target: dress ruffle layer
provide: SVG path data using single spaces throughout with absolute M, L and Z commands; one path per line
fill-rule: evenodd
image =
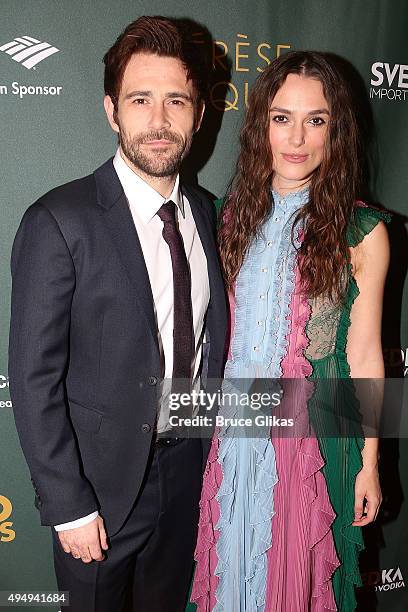
M 359 554 L 364 548 L 364 544 L 361 527 L 351 525 L 354 519 L 355 479 L 362 466 L 361 452 L 364 446 L 364 438 L 340 438 L 326 437 L 323 430 L 319 436 L 321 452 L 325 460 L 324 471 L 331 501 L 338 516 L 333 526 L 333 532 L 337 551 L 342 564 L 333 576 L 333 585 L 339 610 L 346 612 L 355 610 L 357 604 L 355 588 L 362 585 L 359 568 Z M 350 276 L 347 300 L 342 311 L 337 330 L 336 354 L 315 362 L 311 361 L 313 372 L 310 378 L 350 378 L 350 370 L 345 353 L 348 331 L 351 323 L 350 314 L 352 306 L 359 292 L 355 279 Z M 358 403 L 351 380 L 351 385 L 347 399 L 343 399 L 338 402 L 351 408 L 354 404 L 356 414 L 358 414 Z M 333 399 L 339 401 L 336 394 Z M 339 465 L 339 458 L 344 459 Z M 343 393 L 348 391 L 343 389 Z
M 196 569 L 191 596 L 191 601 L 197 604 L 197 612 L 212 612 L 216 603 L 215 596 L 219 580 L 215 573 L 218 561 L 216 550 L 216 545 L 219 534 L 216 527 L 218 523 L 220 514 L 219 506 L 216 496 L 222 481 L 222 471 L 217 459 L 219 442 L 218 437 L 214 435 L 209 453 L 203 480 L 203 486 L 200 504 L 200 514 L 198 536 L 195 554 Z
M 331 579 L 334 572 L 340 563 L 337 556 L 331 528 L 336 516 L 331 505 L 324 476 L 321 471 L 324 465 L 317 439 L 311 435 L 308 411 L 308 402 L 313 392 L 313 384 L 305 380 L 297 384 L 290 380 L 287 385 L 283 382 L 285 393 L 281 411 L 284 416 L 294 417 L 297 437 L 287 438 L 273 436 L 279 480 L 274 492 L 276 513 L 273 522 L 273 544 L 268 553 L 267 603 L 266 612 L 282 612 L 288 610 L 321 612 L 337 610 Z M 282 374 L 284 379 L 302 379 L 311 374 L 312 367 L 303 355 L 308 343 L 305 329 L 310 316 L 310 306 L 301 293 L 300 276 L 297 270 L 295 287 L 290 306 L 292 324 L 289 339 L 289 349 L 282 363 Z

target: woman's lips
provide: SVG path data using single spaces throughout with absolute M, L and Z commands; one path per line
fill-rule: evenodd
M 308 155 L 298 155 L 282 154 L 282 157 L 287 161 L 293 163 L 301 163 L 305 162 L 308 157 Z

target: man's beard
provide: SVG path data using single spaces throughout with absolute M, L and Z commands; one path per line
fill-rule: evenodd
M 190 149 L 192 139 L 192 135 L 184 142 L 180 136 L 168 130 L 153 130 L 130 138 L 123 130 L 120 130 L 119 137 L 121 147 L 124 154 L 135 167 L 147 175 L 157 178 L 171 176 L 178 172 L 182 161 Z M 168 149 L 152 149 L 149 154 L 142 151 L 141 145 L 152 140 L 166 140 L 176 144 Z

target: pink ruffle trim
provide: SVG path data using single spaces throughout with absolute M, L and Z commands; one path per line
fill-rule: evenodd
M 340 563 L 336 553 L 331 527 L 336 516 L 330 502 L 325 479 L 321 470 L 324 464 L 317 439 L 313 437 L 297 437 L 291 439 L 273 438 L 279 480 L 274 491 L 275 509 L 276 513 L 273 522 L 272 548 L 268 551 L 268 579 L 266 612 L 272 612 L 283 609 L 308 609 L 308 604 L 303 600 L 309 589 L 307 584 L 311 574 L 312 580 L 309 594 L 312 612 L 337 611 L 331 578 Z M 312 367 L 304 355 L 308 342 L 306 326 L 310 316 L 310 305 L 300 290 L 300 277 L 298 269 L 290 307 L 292 326 L 288 340 L 289 350 L 282 362 L 283 379 L 296 378 L 304 379 L 312 373 Z M 297 430 L 306 435 L 309 429 L 307 402 L 313 391 L 313 383 L 305 380 L 302 385 L 289 387 L 289 396 L 286 403 L 288 411 L 296 410 L 295 419 Z M 300 539 L 311 553 L 304 552 L 304 558 L 299 550 Z M 285 474 L 285 470 L 291 470 L 291 476 Z M 308 570 L 303 564 L 310 564 Z M 297 490 L 298 496 L 292 495 Z
M 219 534 L 215 527 L 218 522 L 220 515 L 219 505 L 216 496 L 222 481 L 222 469 L 217 460 L 219 443 L 218 437 L 214 435 L 209 453 L 203 480 L 203 488 L 200 503 L 200 514 L 197 544 L 194 557 L 196 561 L 196 567 L 191 596 L 191 601 L 197 605 L 197 612 L 211 612 L 216 604 L 215 596 L 219 579 L 215 574 L 218 560 L 216 550 L 216 546 Z
M 216 547 L 220 531 L 216 529 L 220 516 L 220 510 L 216 495 L 221 485 L 223 476 L 221 466 L 218 462 L 219 437 L 214 433 L 203 478 L 203 486 L 200 503 L 200 512 L 198 536 L 194 558 L 196 562 L 196 567 L 190 600 L 197 605 L 197 612 L 211 612 L 216 604 L 215 594 L 217 590 L 219 579 L 215 574 L 218 561 Z M 228 336 L 230 341 L 233 333 L 235 321 L 235 302 L 234 291 L 228 293 L 230 321 Z M 229 342 L 228 360 L 231 358 L 231 341 Z

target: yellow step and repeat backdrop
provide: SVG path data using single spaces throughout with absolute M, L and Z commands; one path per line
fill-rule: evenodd
M 403 377 L 408 369 L 407 285 L 403 288 L 408 260 L 406 233 L 408 205 L 408 0 L 206 0 L 159 0 L 107 0 L 0 0 L 0 203 L 0 590 L 55 590 L 49 530 L 40 526 L 29 475 L 17 440 L 8 388 L 7 359 L 10 283 L 9 260 L 12 241 L 24 209 L 53 186 L 90 173 L 115 152 L 116 142 L 103 112 L 103 55 L 126 24 L 144 13 L 193 18 L 197 23 L 197 45 L 205 42 L 199 23 L 207 28 L 214 40 L 212 51 L 218 77 L 212 89 L 206 121 L 196 141 L 185 172 L 215 196 L 222 196 L 233 171 L 237 153 L 238 134 L 252 83 L 273 58 L 292 49 L 331 51 L 347 60 L 364 127 L 367 150 L 367 199 L 395 213 L 389 229 L 392 249 L 391 268 L 386 288 L 383 336 L 384 354 L 388 377 Z M 381 447 L 384 501 L 380 519 L 365 531 L 367 548 L 361 558 L 364 585 L 358 592 L 361 611 L 405 612 L 408 608 L 408 440 L 384 440 Z

